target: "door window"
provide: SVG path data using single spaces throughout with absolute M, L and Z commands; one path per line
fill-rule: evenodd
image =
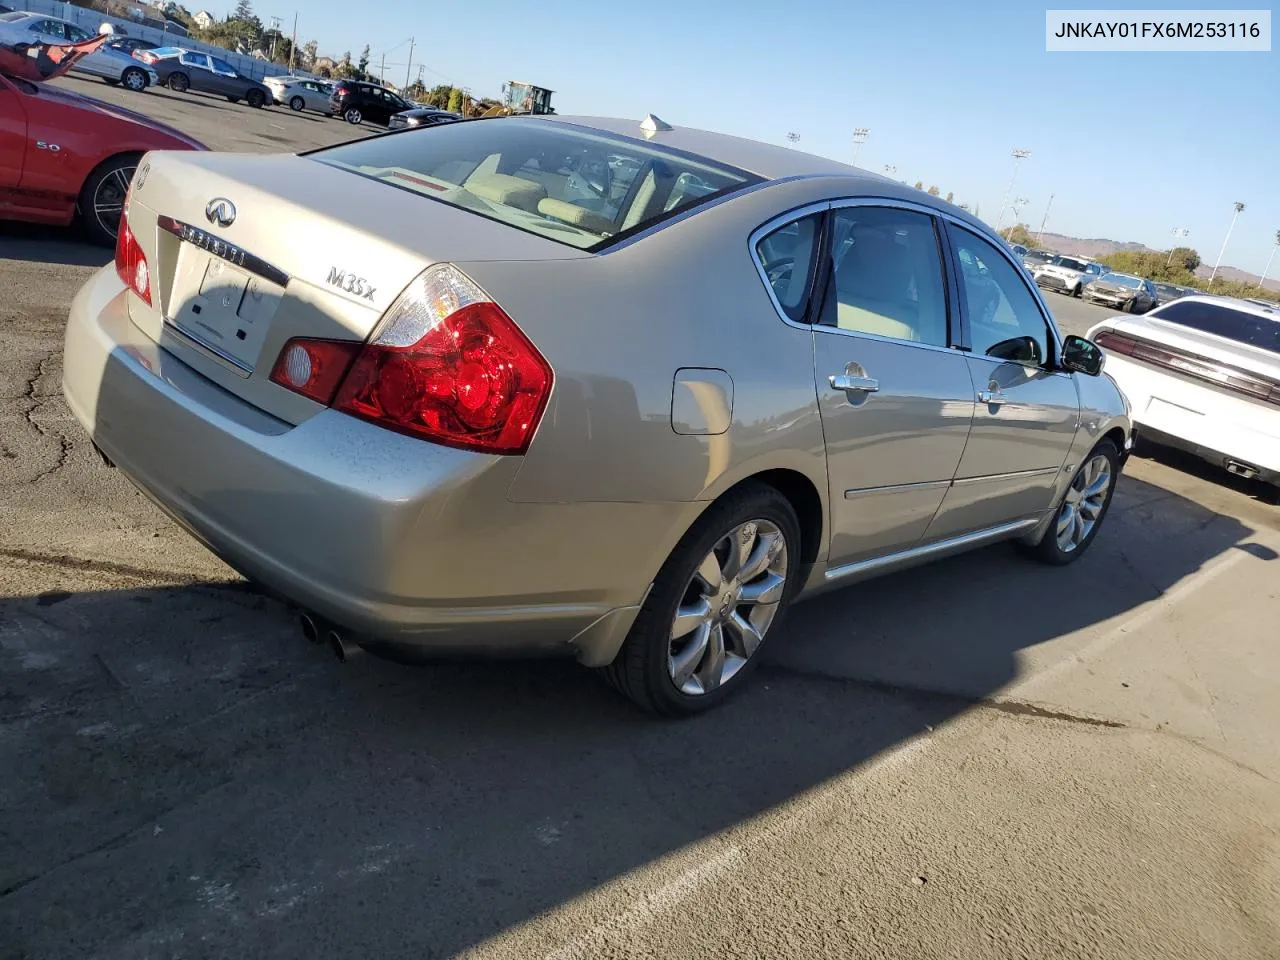
M 948 345 L 948 313 L 938 240 L 933 219 L 923 213 L 888 207 L 859 206 L 835 210 L 831 222 L 831 260 L 833 267 L 834 309 L 826 309 L 822 322 L 847 330 L 937 346 Z
M 76 26 L 69 24 L 65 24 L 66 35 L 71 42 L 76 43 L 90 39 L 92 35 L 86 31 Z
M 210 58 L 214 71 L 225 75 L 234 76 L 236 71 L 230 64 L 225 61 L 215 57 Z
M 778 305 L 787 317 L 796 322 L 804 322 L 808 307 L 808 299 L 820 218 L 815 214 L 779 227 L 760 239 L 755 248 L 757 260 Z
M 181 62 L 186 65 L 203 69 L 209 69 L 208 59 L 204 54 L 190 53 L 183 53 L 181 57 Z
M 963 228 L 954 228 L 953 235 L 960 272 L 961 287 L 969 322 L 972 353 L 1032 365 L 1043 365 L 1049 358 L 1049 331 L 1044 317 L 1024 278 L 992 244 Z

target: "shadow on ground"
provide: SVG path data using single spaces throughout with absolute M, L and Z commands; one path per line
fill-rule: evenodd
M 1040 568 L 1003 546 L 857 587 L 800 605 L 749 688 L 714 714 L 680 723 L 642 717 L 583 670 L 568 662 L 445 664 L 410 669 L 367 657 L 343 666 L 303 640 L 285 608 L 235 583 L 76 592 L 54 589 L 63 577 L 90 575 L 92 562 L 25 556 L 42 569 L 46 592 L 0 602 L 0 957 L 194 957 L 448 957 L 642 866 L 799 796 L 996 694 L 1017 675 L 1019 652 L 1130 612 L 1224 552 L 1247 545 L 1248 527 L 1127 477 L 1091 556 L 1069 569 Z
M 0 221 L 0 260 L 6 259 L 45 264 L 58 264 L 87 267 L 100 267 L 112 261 L 115 252 L 109 248 L 95 245 L 87 242 L 78 222 L 68 227 L 58 227 Z

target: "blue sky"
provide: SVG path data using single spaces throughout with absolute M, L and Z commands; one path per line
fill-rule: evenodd
M 553 88 L 557 112 L 639 117 L 652 111 L 665 120 L 780 143 L 794 130 L 801 150 L 851 160 L 853 127 L 870 128 L 858 165 L 878 172 L 891 163 L 898 179 L 937 185 L 994 221 L 1011 174 L 1013 147 L 1031 149 L 1032 157 L 1022 162 L 1015 194 L 1028 200 L 1019 218 L 1037 228 L 1052 192 L 1048 231 L 1169 247 L 1171 227 L 1187 227 L 1190 242 L 1211 265 L 1219 250 L 1236 200 L 1246 202 L 1223 263 L 1260 273 L 1280 225 L 1280 53 L 1046 53 L 1044 5 L 1008 2 L 871 4 L 815 0 L 712 2 L 705 0 L 645 0 L 641 3 L 559 0 L 521 4 L 483 0 L 448 6 L 393 0 L 365 0 L 354 18 L 350 0 L 305 0 L 299 14 L 299 42 L 315 38 L 322 53 L 335 56 L 371 44 L 374 66 L 386 50 L 388 80 L 403 84 L 411 34 L 416 36 L 412 73 L 429 83 L 450 80 L 480 95 L 497 96 L 505 79 L 525 80 Z M 259 16 L 279 16 L 288 31 L 294 10 L 255 3 Z

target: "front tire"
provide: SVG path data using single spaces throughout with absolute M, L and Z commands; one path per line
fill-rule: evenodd
M 1076 298 L 1081 298 L 1082 296 L 1083 287 L 1081 285 L 1077 285 L 1071 290 L 1071 295 Z
M 346 110 L 344 114 L 344 118 L 349 124 L 356 125 L 360 124 L 363 119 L 362 112 L 357 108 L 352 107 Z
M 171 90 L 178 93 L 186 92 L 190 86 L 189 78 L 185 74 L 179 73 L 173 73 L 168 80 L 168 85 Z
M 260 90 L 250 90 L 246 95 L 246 103 L 252 108 L 257 109 L 261 109 L 265 102 L 265 96 Z
M 300 96 L 294 96 L 289 102 L 290 109 L 295 112 L 301 112 L 305 106 L 303 98 Z
M 1111 503 L 1120 470 L 1120 456 L 1114 442 L 1104 439 L 1095 446 L 1078 469 L 1048 528 L 1038 543 L 1023 546 L 1031 557 L 1049 565 L 1062 566 L 1075 562 L 1087 551 L 1096 537 Z
M 135 68 L 127 68 L 122 74 L 120 82 L 126 88 L 134 92 L 142 92 L 148 87 L 148 79 L 146 74 L 142 70 Z
M 90 174 L 81 191 L 78 206 L 86 231 L 93 242 L 105 246 L 113 246 L 116 240 L 125 197 L 139 158 L 133 154 L 110 159 L 102 164 Z
M 798 584 L 802 557 L 799 523 L 791 503 L 774 487 L 751 482 L 736 489 L 709 508 L 680 541 L 660 571 L 618 655 L 602 672 L 613 686 L 645 710 L 667 716 L 688 716 L 712 709 L 741 686 L 759 661 L 759 650 L 769 632 L 774 630 Z

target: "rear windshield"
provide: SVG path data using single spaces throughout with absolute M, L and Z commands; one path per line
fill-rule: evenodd
M 1067 269 L 1085 272 L 1086 264 L 1080 261 L 1065 257 L 1058 257 L 1053 262 L 1053 264 Z
M 1280 320 L 1257 315 L 1225 305 L 1201 301 L 1180 299 L 1158 308 L 1150 316 L 1276 353 L 1280 353 Z
M 308 154 L 314 159 L 581 249 L 594 250 L 660 220 L 760 180 L 751 174 L 709 160 L 584 127 L 532 118 L 501 118 L 439 125 L 357 141 Z

